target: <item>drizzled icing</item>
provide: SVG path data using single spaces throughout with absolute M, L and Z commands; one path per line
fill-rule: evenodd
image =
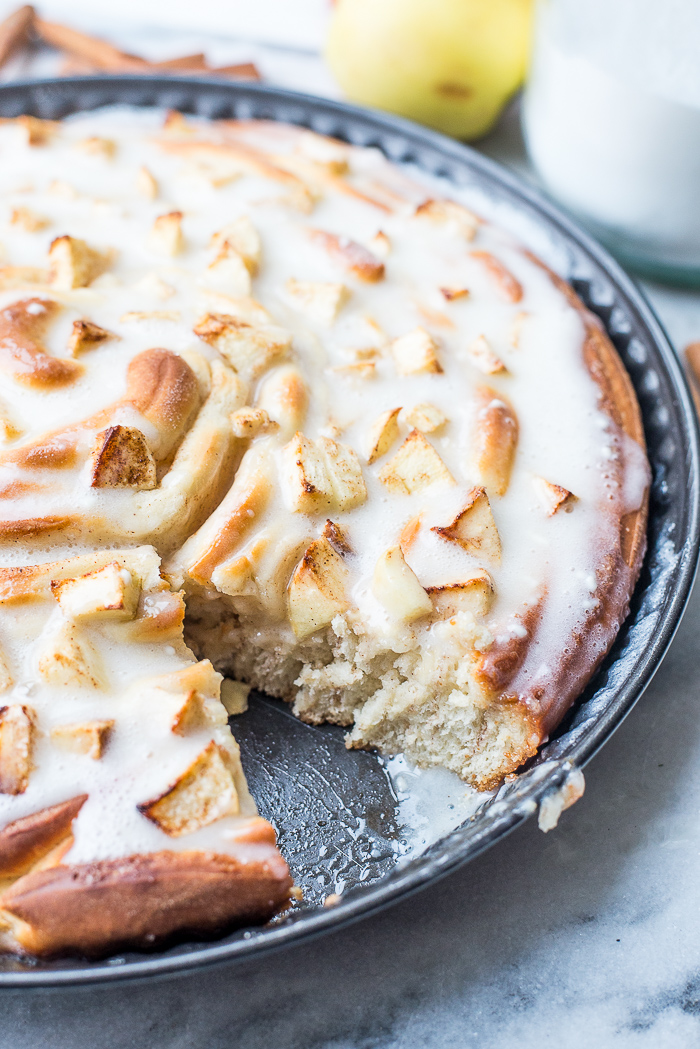
M 414 217 L 416 206 L 435 193 L 435 186 L 410 180 L 373 150 L 342 149 L 342 163 L 303 149 L 300 178 L 314 162 L 319 199 L 288 202 L 299 187 L 260 171 L 227 169 L 225 151 L 206 160 L 164 148 L 159 131 L 163 114 L 116 110 L 69 119 L 40 150 L 21 145 L 19 127 L 0 126 L 0 191 L 6 207 L 0 237 L 11 265 L 41 267 L 52 238 L 67 233 L 115 256 L 107 272 L 86 288 L 0 290 L 0 309 L 32 293 L 53 298 L 63 306 L 44 337 L 47 353 L 64 358 L 74 320 L 88 319 L 116 336 L 79 357 L 83 373 L 59 389 L 45 392 L 5 381 L 0 410 L 25 444 L 88 418 L 124 396 L 129 362 L 155 346 L 186 355 L 207 397 L 219 353 L 193 332 L 203 313 L 226 314 L 227 296 L 204 275 L 212 259 L 211 236 L 242 214 L 249 214 L 262 242 L 262 259 L 250 292 L 291 339 L 291 352 L 241 392 L 237 403 L 254 403 L 267 383 L 292 361 L 310 393 L 300 426 L 309 441 L 329 437 L 357 451 L 368 496 L 360 506 L 330 515 L 349 539 L 347 599 L 367 629 L 393 644 L 401 630 L 373 590 L 375 563 L 414 517 L 421 523 L 404 556 L 423 588 L 459 583 L 485 567 L 493 579 L 495 600 L 483 623 L 497 644 L 527 636 L 523 613 L 541 601 L 538 633 L 520 673 L 524 689 L 552 670 L 600 600 L 600 566 L 619 549 L 619 517 L 641 507 L 649 477 L 644 451 L 601 410 L 600 392 L 584 361 L 585 324 L 581 314 L 507 233 L 488 223 L 479 223 L 473 242 L 448 225 Z M 30 788 L 24 796 L 0 797 L 0 820 L 17 818 L 66 796 L 86 789 L 91 796 L 77 820 L 71 861 L 163 848 L 162 833 L 136 812 L 136 800 L 151 797 L 191 761 L 203 740 L 155 742 L 156 723 L 124 705 L 125 730 L 99 763 L 80 758 L 80 769 L 41 740 Z M 477 479 L 470 462 L 476 411 L 475 391 L 487 385 L 517 416 L 518 442 L 508 490 L 490 500 L 502 547 L 501 563 L 487 563 L 432 531 L 453 521 Z M 10 520 L 71 512 L 111 521 L 108 544 L 150 540 L 134 528 L 134 491 L 90 488 L 84 457 L 54 485 L 56 470 L 31 469 L 34 491 L 0 500 L 0 518 Z M 282 479 L 284 448 L 292 435 L 283 428 L 254 438 L 243 467 L 264 459 L 273 491 L 250 534 L 302 545 L 318 535 L 326 516 L 292 512 Z M 379 473 L 409 433 L 409 413 L 426 402 L 438 409 L 447 421 L 427 437 L 455 483 L 439 482 L 413 494 L 397 494 L 382 484 Z M 138 677 L 187 664 L 185 649 L 143 644 L 127 649 L 106 642 L 104 657 L 118 681 L 122 666 Z M 67 539 L 59 531 L 30 546 L 16 541 L 0 543 L 0 563 L 21 564 L 67 556 L 96 542 L 87 530 Z M 313 320 L 291 292 L 289 281 L 343 284 L 349 293 L 333 324 Z M 401 375 L 389 344 L 419 327 L 431 334 L 440 371 Z M 340 256 L 326 250 L 308 230 L 320 230 L 358 242 L 384 263 L 384 279 L 360 280 Z M 234 142 L 289 158 L 299 151 L 299 131 L 252 123 L 229 130 Z M 170 259 L 149 246 L 148 233 L 157 217 L 181 211 L 184 248 Z M 35 627 L 19 616 L 13 628 L 18 681 L 2 702 L 16 702 L 37 686 L 22 646 Z M 379 414 L 400 407 L 398 438 L 387 453 L 367 465 L 369 431 Z M 548 517 L 533 482 L 539 477 L 574 494 L 574 504 Z M 149 420 L 127 406 L 110 422 L 137 427 L 153 445 L 158 437 Z M 223 821 L 167 847 L 207 847 L 228 830 Z M 485 376 L 469 348 L 482 336 L 503 368 Z M 11 208 L 29 207 L 48 224 L 32 234 L 9 222 Z M 95 134 L 116 142 L 114 157 L 78 153 L 77 144 Z M 0 487 L 27 480 L 28 471 L 4 459 L 0 448 Z M 135 189 L 142 166 L 156 179 L 157 197 L 139 196 Z M 102 697 L 77 700 L 76 719 L 102 711 Z M 505 289 L 482 253 L 486 252 L 505 268 L 512 283 Z M 187 548 L 175 558 L 174 579 L 188 572 Z M 333 175 L 335 162 L 350 168 L 342 190 Z M 239 610 L 265 619 L 265 611 L 242 599 Z M 50 718 L 55 697 L 41 690 L 40 704 Z M 292 630 L 282 618 L 273 629 L 290 642 Z M 192 124 L 206 138 L 206 123 Z M 620 567 L 620 587 L 630 583 Z

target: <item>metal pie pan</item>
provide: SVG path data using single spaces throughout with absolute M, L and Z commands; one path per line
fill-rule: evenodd
M 214 942 L 183 942 L 157 953 L 127 953 L 99 962 L 71 959 L 43 962 L 0 956 L 0 986 L 65 986 L 159 976 L 218 963 L 240 961 L 338 927 L 366 915 L 436 881 L 496 843 L 535 812 L 543 796 L 560 786 L 573 767 L 582 767 L 608 739 L 645 690 L 676 631 L 693 582 L 700 541 L 700 464 L 697 421 L 681 368 L 661 326 L 636 286 L 602 248 L 539 194 L 493 162 L 454 141 L 401 119 L 279 89 L 204 79 L 119 76 L 17 82 L 0 87 L 0 116 L 10 117 L 25 113 L 49 119 L 113 104 L 173 108 L 211 118 L 263 118 L 293 123 L 361 145 L 376 146 L 397 163 L 408 163 L 486 198 L 499 210 L 499 219 L 572 285 L 589 308 L 600 317 L 630 373 L 641 406 L 653 475 L 648 551 L 629 616 L 603 666 L 535 762 L 470 819 L 419 855 L 401 854 L 401 830 L 396 821 L 396 799 L 381 761 L 373 754 L 345 751 L 340 728 L 303 726 L 281 704 L 261 696 L 234 722 L 249 780 L 262 814 L 272 819 L 280 832 L 280 844 L 308 903 L 266 927 L 240 930 Z M 319 906 L 329 887 L 343 885 L 342 901 L 330 909 Z

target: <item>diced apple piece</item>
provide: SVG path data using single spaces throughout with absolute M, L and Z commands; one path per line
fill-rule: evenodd
M 376 419 L 370 428 L 368 439 L 367 462 L 369 465 L 388 452 L 399 436 L 398 417 L 402 408 L 398 407 L 384 412 Z
M 480 224 L 478 217 L 461 204 L 448 199 L 429 199 L 417 207 L 415 214 L 417 218 L 428 220 L 437 225 L 444 225 L 469 241 L 473 240 Z
M 135 616 L 141 592 L 140 584 L 133 574 L 116 562 L 112 562 L 103 568 L 78 577 L 51 581 L 51 590 L 66 617 L 73 620 L 88 617 L 98 616 L 102 619 L 131 620 Z
M 293 631 L 300 640 L 329 625 L 335 616 L 350 607 L 345 592 L 347 573 L 342 557 L 327 538 L 322 537 L 311 543 L 294 572 L 288 589 L 288 612 Z
M 305 437 L 301 432 L 297 432 L 292 439 L 282 450 L 284 477 L 292 508 L 296 512 L 313 513 L 322 511 L 328 504 L 330 496 L 330 485 L 323 455 L 315 442 Z
M 364 502 L 367 494 L 360 464 L 356 454 L 353 450 L 326 437 L 311 441 L 298 431 L 282 451 L 285 481 L 293 510 L 305 513 L 314 513 L 326 510 L 350 510 Z
M 418 429 L 423 433 L 431 433 L 440 429 L 448 420 L 446 415 L 436 406 L 427 402 L 419 404 L 408 410 L 404 411 L 404 418 L 407 424 L 412 428 Z
M 50 224 L 50 220 L 34 212 L 30 209 L 26 207 L 20 206 L 12 209 L 10 216 L 10 223 L 20 227 L 26 232 L 37 232 L 42 230 Z
M 442 373 L 442 368 L 437 357 L 437 345 L 431 335 L 421 327 L 394 340 L 391 344 L 391 349 L 397 370 L 400 375 L 408 375 L 424 373 Z
M 199 692 L 202 696 L 218 701 L 222 676 L 214 668 L 210 660 L 204 659 L 188 665 L 178 670 L 161 675 L 154 683 L 159 687 L 170 693 L 177 694 L 186 694 L 193 689 Z
M 467 494 L 465 507 L 450 524 L 444 527 L 436 526 L 431 529 L 444 539 L 456 543 L 475 557 L 484 557 L 493 561 L 499 561 L 501 554 L 501 542 L 485 488 L 481 487 L 474 487 Z
M 237 373 L 250 380 L 256 379 L 274 363 L 286 356 L 291 346 L 291 335 L 283 329 L 271 324 L 255 324 L 230 315 L 218 314 L 207 314 L 198 323 L 194 329 L 195 334 L 218 350 L 231 365 Z
M 538 496 L 548 516 L 552 516 L 557 513 L 560 509 L 569 510 L 577 498 L 573 493 L 561 486 L 551 483 L 540 477 L 534 477 L 534 483 Z
M 17 118 L 17 123 L 23 129 L 26 144 L 32 147 L 45 145 L 55 133 L 59 126 L 58 121 L 47 120 L 24 114 Z
M 433 608 L 430 598 L 405 560 L 401 547 L 397 545 L 386 551 L 377 561 L 373 575 L 372 592 L 393 618 L 407 622 L 411 622 L 432 612 Z
M 157 217 L 149 234 L 148 243 L 149 248 L 157 253 L 172 257 L 177 255 L 184 249 L 184 240 L 182 232 L 182 225 L 183 213 L 179 211 L 173 211 Z
M 53 179 L 48 187 L 48 193 L 54 196 L 68 200 L 75 200 L 80 199 L 80 195 L 73 185 L 63 180 Z
M 257 597 L 257 588 L 254 578 L 253 567 L 248 556 L 243 554 L 227 560 L 215 568 L 211 574 L 211 581 L 218 591 L 232 597 Z
M 389 490 L 397 494 L 410 494 L 421 491 L 433 484 L 438 483 L 453 485 L 455 482 L 442 460 L 431 444 L 419 430 L 413 429 L 395 455 L 379 472 L 379 479 Z
M 212 740 L 169 790 L 158 798 L 137 806 L 140 812 L 171 837 L 178 837 L 193 832 L 226 816 L 239 814 L 240 804 L 233 775 L 229 765 L 229 754 L 219 745 Z
M 158 194 L 158 184 L 155 178 L 151 172 L 146 166 L 141 166 L 138 172 L 136 180 L 136 189 L 139 194 L 149 200 L 154 200 Z
M 279 428 L 279 438 L 288 441 L 303 424 L 309 400 L 308 389 L 298 369 L 289 365 L 275 370 L 261 385 L 257 399 L 257 408 L 266 411 L 270 418 Z
M 87 755 L 94 760 L 99 760 L 102 756 L 110 734 L 115 724 L 114 720 L 95 720 L 86 722 L 61 725 L 53 727 L 50 734 L 52 743 L 59 748 L 75 753 Z
M 234 716 L 245 712 L 248 708 L 248 698 L 251 690 L 251 686 L 245 683 L 225 678 L 221 685 L 221 700 L 226 712 L 230 716 Z
M 97 434 L 91 457 L 91 487 L 127 488 L 149 490 L 155 488 L 157 484 L 156 465 L 143 433 L 138 428 L 115 425 Z
M 242 260 L 252 277 L 257 273 L 261 261 L 262 249 L 260 237 L 250 218 L 244 214 L 226 225 L 212 236 L 211 245 L 220 252 L 234 251 Z
M 477 480 L 489 491 L 498 495 L 505 494 L 509 484 L 518 438 L 518 421 L 513 409 L 503 396 L 489 387 L 480 387 L 476 392 L 476 411 L 472 442 L 472 464 Z
M 54 686 L 70 688 L 75 687 L 100 688 L 102 684 L 102 674 L 99 665 L 99 657 L 86 638 L 79 638 L 77 628 L 73 623 L 64 621 L 58 628 L 52 631 L 41 646 L 37 665 L 40 674 L 47 683 Z
M 114 156 L 116 149 L 116 144 L 113 140 L 98 136 L 90 136 L 77 143 L 78 148 L 83 152 L 89 155 L 100 156 L 109 159 Z
M 244 261 L 239 254 L 224 244 L 222 249 L 200 279 L 200 283 L 207 286 L 235 296 L 248 296 L 251 291 L 251 278 L 249 270 Z
M 172 298 L 176 294 L 176 290 L 173 286 L 162 280 L 156 272 L 148 272 L 136 285 L 137 289 L 162 301 L 166 301 Z
M 388 257 L 391 251 L 391 242 L 388 236 L 381 230 L 379 230 L 370 241 L 371 248 L 375 254 L 381 258 L 385 258 Z
M 166 134 L 174 136 L 188 135 L 192 135 L 195 130 L 191 123 L 187 119 L 182 112 L 171 108 L 166 114 L 163 124 L 163 129 Z
M 456 301 L 468 298 L 470 294 L 469 288 L 459 287 L 451 286 L 453 287 L 441 287 L 439 290 L 447 302 Z
M 255 437 L 260 432 L 271 428 L 275 429 L 277 425 L 272 423 L 267 412 L 263 409 L 245 406 L 232 413 L 231 418 L 232 431 L 236 437 L 243 439 Z
M 31 708 L 16 704 L 0 708 L 0 794 L 17 795 L 26 792 L 32 768 L 32 753 L 35 715 Z
M 87 286 L 109 267 L 112 256 L 92 248 L 83 240 L 66 235 L 55 239 L 51 244 L 48 255 L 51 271 L 50 283 L 59 290 L 68 290 Z
M 134 641 L 144 643 L 163 643 L 173 640 L 181 640 L 185 611 L 184 599 L 181 593 L 171 593 L 167 591 L 157 591 L 150 593 L 144 593 L 140 602 L 137 616 L 125 628 L 126 636 Z
M 472 363 L 483 373 L 489 375 L 505 371 L 505 365 L 495 353 L 484 335 L 480 335 L 470 343 L 467 349 L 467 353 Z
M 299 137 L 298 150 L 302 155 L 327 169 L 330 174 L 337 176 L 343 176 L 348 170 L 349 147 L 345 143 L 305 130 Z
M 171 728 L 172 732 L 178 735 L 185 736 L 206 727 L 212 727 L 226 724 L 226 714 L 218 699 L 207 698 L 194 688 L 184 695 L 182 704 L 174 716 Z
M 328 326 L 332 325 L 337 318 L 339 312 L 350 296 L 350 292 L 344 284 L 340 283 L 300 281 L 291 278 L 287 281 L 286 288 L 288 294 L 298 308 L 313 320 Z
M 330 255 L 336 259 L 357 278 L 366 282 L 376 282 L 383 279 L 385 270 L 384 264 L 370 251 L 364 246 L 345 236 L 341 236 L 320 230 L 310 230 L 309 234 L 312 240 L 327 250 Z
M 68 343 L 68 347 L 74 357 L 78 356 L 83 353 L 92 350 L 103 343 L 116 337 L 113 333 L 88 320 L 81 319 L 73 322 L 72 331 Z
M 327 519 L 322 532 L 323 537 L 327 539 L 338 553 L 342 556 L 350 555 L 353 552 L 352 547 L 346 534 L 340 526 L 329 519 Z
M 376 365 L 374 361 L 370 360 L 361 360 L 345 365 L 338 366 L 332 369 L 334 373 L 344 378 L 349 379 L 370 380 L 376 378 Z
M 358 456 L 352 448 L 327 437 L 320 437 L 318 443 L 325 460 L 332 496 L 330 509 L 341 511 L 349 511 L 364 503 L 367 497 L 367 492 Z
M 436 614 L 441 618 L 449 618 L 460 612 L 466 611 L 472 613 L 476 619 L 487 614 L 491 606 L 493 598 L 493 584 L 490 576 L 484 571 L 463 582 L 439 586 L 428 587 L 427 591 L 432 601 Z

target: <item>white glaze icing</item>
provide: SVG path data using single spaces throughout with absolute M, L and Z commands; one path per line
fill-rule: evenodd
M 0 644 L 4 662 L 13 677 L 13 685 L 2 694 L 0 706 L 19 704 L 31 709 L 34 719 L 32 770 L 26 790 L 16 795 L 0 794 L 0 826 L 84 793 L 89 795 L 73 825 L 75 841 L 67 857 L 71 863 L 167 849 L 180 850 L 201 847 L 225 852 L 234 836 L 245 831 L 257 810 L 246 790 L 240 792 L 240 816 L 227 817 L 182 837 L 174 839 L 138 811 L 137 806 L 160 796 L 181 776 L 212 739 L 230 745 L 230 733 L 222 710 L 223 727 L 203 726 L 180 736 L 172 731 L 172 723 L 183 702 L 183 691 L 166 691 L 162 677 L 190 667 L 195 661 L 180 637 L 150 640 L 140 637 L 136 622 L 101 622 L 98 616 L 76 624 L 80 644 L 87 646 L 99 670 L 100 688 L 75 684 L 68 688 L 47 682 L 38 665 L 49 635 L 65 621 L 54 596 L 49 595 L 4 603 L 0 615 Z M 88 722 L 113 719 L 114 725 L 100 760 L 56 747 L 50 736 L 55 726 Z M 144 592 L 149 594 L 152 615 L 167 601 L 167 590 L 159 597 L 158 557 L 152 548 L 141 548 L 136 566 L 143 577 Z M 57 576 L 71 575 L 70 560 Z M 86 565 L 73 568 L 77 575 L 85 573 Z M 102 554 L 101 565 L 109 561 L 110 554 Z M 117 559 L 133 556 L 114 552 Z
M 371 579 L 378 556 L 395 543 L 405 522 L 420 513 L 422 530 L 406 558 L 424 587 L 462 581 L 484 564 L 429 530 L 454 518 L 474 480 L 469 465 L 474 388 L 487 384 L 513 404 L 521 429 L 509 491 L 491 503 L 504 550 L 500 565 L 489 565 L 497 597 L 486 624 L 495 639 L 522 635 L 521 613 L 547 588 L 544 618 L 524 674 L 532 679 L 555 663 L 595 602 L 600 552 L 616 545 L 619 513 L 639 509 L 647 482 L 646 458 L 636 443 L 621 436 L 599 406 L 599 392 L 584 363 L 582 316 L 508 234 L 484 223 L 471 244 L 451 231 L 411 217 L 416 204 L 434 192 L 435 185 L 410 182 L 373 150 L 351 150 L 349 183 L 368 192 L 379 181 L 378 199 L 392 199 L 392 211 L 328 190 L 308 215 L 279 202 L 280 186 L 259 174 L 244 174 L 220 186 L 156 144 L 162 114 L 121 110 L 71 118 L 43 148 L 27 149 L 16 126 L 0 126 L 0 196 L 4 202 L 0 238 L 12 265 L 43 265 L 50 240 L 65 233 L 118 253 L 110 270 L 90 287 L 54 296 L 65 304 L 45 339 L 49 352 L 62 357 L 73 320 L 86 317 L 120 337 L 81 356 L 85 375 L 59 391 L 38 393 L 14 383 L 4 401 L 23 443 L 91 415 L 124 395 L 128 362 L 153 345 L 218 358 L 192 331 L 208 302 L 200 280 L 212 258 L 209 239 L 226 223 L 247 212 L 261 236 L 263 260 L 251 293 L 293 337 L 293 357 L 313 394 L 302 429 L 309 438 L 331 433 L 360 452 L 368 497 L 362 507 L 331 515 L 346 530 L 356 554 L 349 563 L 351 600 L 370 629 L 393 638 L 399 628 L 372 594 Z M 13 819 L 67 796 L 89 787 L 90 798 L 77 820 L 73 860 L 165 847 L 209 847 L 229 830 L 227 820 L 174 842 L 136 812 L 135 803 L 156 794 L 189 764 L 203 740 L 173 738 L 122 698 L 131 679 L 185 664 L 187 653 L 154 645 L 115 649 L 103 644 L 123 725 L 102 761 L 65 760 L 42 737 L 30 786 L 24 796 L 0 796 L 0 820 Z M 389 494 L 376 474 L 398 446 L 369 467 L 362 454 L 370 425 L 382 411 L 426 402 L 441 408 L 449 422 L 429 438 L 456 482 L 409 496 Z M 66 471 L 51 491 L 2 504 L 3 519 L 78 509 L 115 520 L 129 542 L 132 492 L 90 489 L 82 467 Z M 335 232 L 369 245 L 380 229 L 390 240 L 385 279 L 374 284 L 358 281 L 307 236 L 309 226 Z M 442 374 L 400 376 L 370 317 L 391 340 L 422 325 L 436 338 Z M 288 280 L 344 282 L 352 294 L 332 326 L 316 323 L 299 311 L 285 289 Z M 274 499 L 255 525 L 284 537 L 316 535 L 323 518 L 290 513 L 282 485 L 276 484 Z M 146 236 L 156 216 L 182 210 L 185 249 L 172 260 L 149 249 Z M 507 303 L 472 250 L 493 252 L 523 286 L 522 301 Z M 571 491 L 578 497 L 571 511 L 546 517 L 532 482 L 538 475 Z M 36 684 L 23 641 L 33 630 L 19 616 L 11 645 L 19 672 L 12 702 Z M 466 347 L 480 334 L 486 337 L 508 372 L 485 377 L 469 360 Z M 284 153 L 298 145 L 298 133 L 259 125 L 244 132 L 250 141 Z M 338 370 L 353 360 L 353 350 L 377 347 L 376 378 L 352 380 Z M 30 234 L 9 223 L 10 208 L 25 206 L 51 221 L 45 230 Z M 75 145 L 94 134 L 117 142 L 114 159 L 80 153 Z M 0 546 L 0 562 L 19 564 L 46 559 L 16 542 Z M 155 201 L 134 192 L 139 168 L 145 164 L 160 187 Z M 75 699 L 76 718 L 106 716 L 100 696 Z M 274 433 L 255 440 L 250 457 L 267 448 L 274 464 L 285 441 Z M 49 722 L 59 703 L 44 687 L 31 696 Z M 146 419 L 124 409 L 115 422 L 138 427 L 153 441 Z M 469 297 L 447 303 L 438 289 L 445 286 L 469 288 Z M 50 557 L 66 556 L 90 540 L 67 544 L 58 537 Z M 172 317 L 138 321 L 122 319 L 135 311 L 167 311 Z M 4 485 L 25 474 L 12 465 L 0 464 L 0 480 Z M 0 292 L 0 307 L 28 296 L 24 290 Z M 621 458 L 623 488 L 610 490 Z M 517 345 L 510 338 L 515 323 L 521 326 Z

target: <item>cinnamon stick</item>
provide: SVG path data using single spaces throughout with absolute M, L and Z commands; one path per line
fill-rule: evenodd
M 186 55 L 159 62 L 149 63 L 153 68 L 163 70 L 201 71 L 205 72 L 209 70 L 204 53 L 197 53 L 199 54 Z
M 216 68 L 210 68 L 203 53 L 186 55 L 159 62 L 150 62 L 141 57 L 124 52 L 107 42 L 58 23 L 51 23 L 37 17 L 34 22 L 37 33 L 45 43 L 66 53 L 68 57 L 61 70 L 62 74 L 86 74 L 102 71 L 117 73 L 129 72 L 148 73 L 198 73 L 260 81 L 261 77 L 255 65 L 249 62 Z
M 11 13 L 5 20 L 0 23 L 0 67 L 4 66 L 7 61 L 26 43 L 35 20 L 35 13 L 33 7 L 28 4 Z
M 250 62 L 213 68 L 209 70 L 210 74 L 259 81 L 263 78 L 254 63 Z
M 39 18 L 35 20 L 36 31 L 44 42 L 90 64 L 95 68 L 105 70 L 143 72 L 148 70 L 150 64 L 137 56 L 122 51 L 105 41 L 88 35 L 58 23 L 52 23 Z

